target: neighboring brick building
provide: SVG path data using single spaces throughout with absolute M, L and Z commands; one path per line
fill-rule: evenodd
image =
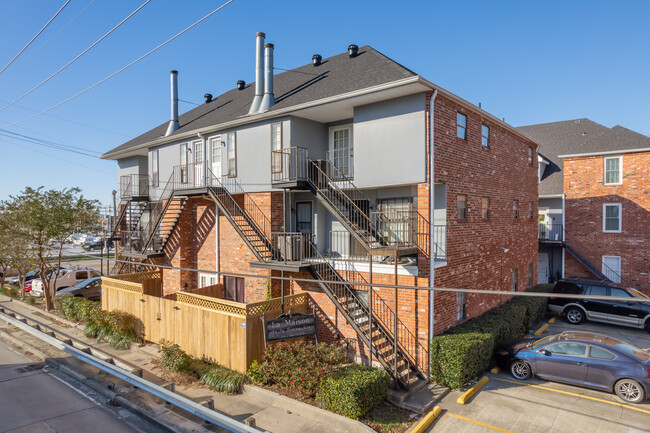
M 545 167 L 539 187 L 540 197 L 540 268 L 553 267 L 563 276 L 581 276 L 606 278 L 623 285 L 636 288 L 650 295 L 650 138 L 619 126 L 608 128 L 586 119 L 568 121 L 522 127 L 522 131 L 540 143 L 540 157 Z M 548 258 L 552 264 L 543 263 Z
M 170 292 L 223 282 L 225 298 L 246 303 L 302 291 L 308 292 L 319 323 L 319 335 L 325 341 L 345 343 L 361 357 L 367 359 L 370 344 L 368 318 L 372 319 L 372 340 L 376 359 L 387 368 L 393 359 L 383 351 L 398 341 L 400 362 L 425 377 L 428 341 L 432 335 L 505 301 L 507 296 L 468 295 L 407 288 L 375 288 L 370 299 L 368 288 L 357 283 L 476 289 L 523 290 L 533 284 L 537 270 L 537 144 L 501 120 L 428 81 L 371 48 L 350 46 L 348 52 L 323 60 L 315 55 L 312 63 L 274 76 L 268 66 L 264 77 L 258 70 L 256 86 L 238 82 L 238 87 L 154 129 L 108 152 L 102 157 L 119 161 L 122 205 L 120 255 L 180 269 L 163 269 L 164 291 Z M 258 34 L 258 67 L 261 61 L 262 36 Z M 292 278 L 283 284 L 265 277 Z M 273 47 L 266 44 L 267 54 L 272 59 Z M 394 338 L 395 319 L 399 330 Z

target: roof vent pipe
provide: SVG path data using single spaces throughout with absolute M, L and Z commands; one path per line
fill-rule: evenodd
M 240 91 L 245 89 L 246 84 L 244 80 L 238 80 L 237 83 L 237 89 Z
M 353 58 L 357 56 L 359 47 L 356 45 L 352 44 L 348 46 L 348 53 L 350 58 Z
M 210 103 L 212 101 L 213 95 L 209 93 L 205 93 L 204 95 L 205 103 Z
M 167 130 L 165 136 L 169 136 L 174 132 L 179 129 L 178 114 L 178 71 L 173 70 L 170 71 L 171 87 L 171 119 Z
M 318 54 L 314 54 L 312 57 L 313 65 L 316 66 L 320 66 L 322 62 L 322 56 Z
M 265 64 L 264 95 L 260 106 L 259 113 L 263 112 L 268 111 L 269 108 L 275 104 L 275 100 L 273 90 L 273 55 L 274 45 L 268 42 L 265 46 Z
M 255 91 L 255 95 L 250 109 L 248 114 L 253 114 L 258 111 L 262 102 L 264 90 L 264 66 L 263 62 L 264 54 L 264 50 L 265 34 L 259 31 L 256 35 L 256 58 Z

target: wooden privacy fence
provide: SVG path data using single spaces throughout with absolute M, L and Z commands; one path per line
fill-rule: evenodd
M 155 272 L 146 274 L 158 274 L 158 279 L 154 276 L 144 277 L 144 273 L 128 274 L 117 277 L 102 277 L 102 309 L 106 311 L 119 310 L 132 314 L 140 321 L 140 332 L 145 340 L 158 343 L 162 340 L 177 344 L 187 353 L 193 356 L 211 361 L 240 372 L 246 372 L 253 360 L 260 360 L 264 350 L 263 315 L 268 319 L 277 317 L 281 312 L 281 298 L 276 298 L 266 301 L 245 304 L 217 298 L 223 290 L 221 285 L 210 286 L 190 292 L 182 291 L 163 298 L 160 272 Z M 285 311 L 307 313 L 307 293 L 285 296 Z

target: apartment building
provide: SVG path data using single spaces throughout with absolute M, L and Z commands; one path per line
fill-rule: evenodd
M 518 128 L 540 144 L 539 225 L 539 282 L 553 281 L 564 276 L 597 277 L 650 293 L 650 138 L 620 126 L 609 128 L 587 119 L 573 120 L 527 126 Z
M 265 44 L 265 34 L 258 33 L 256 43 L 256 82 L 250 85 L 240 80 L 235 88 L 215 98 L 205 94 L 205 104 L 177 116 L 177 72 L 172 71 L 172 119 L 101 156 L 118 162 L 121 208 L 115 232 L 121 257 L 163 266 L 163 288 L 166 293 L 222 282 L 224 298 L 243 303 L 307 291 L 311 310 L 317 315 L 320 340 L 344 344 L 360 358 L 382 364 L 403 388 L 426 376 L 429 337 L 505 301 L 507 297 L 414 289 L 430 287 L 507 290 L 523 290 L 533 284 L 537 271 L 537 143 L 511 126 L 367 46 L 350 45 L 346 52 L 324 59 L 316 53 L 307 65 L 274 75 L 272 44 Z M 405 288 L 369 287 L 374 284 L 398 284 Z

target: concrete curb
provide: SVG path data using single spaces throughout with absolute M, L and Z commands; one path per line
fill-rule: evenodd
M 283 402 L 280 407 L 299 413 L 304 413 L 308 412 L 329 425 L 335 426 L 340 429 L 349 433 L 353 433 L 357 432 L 362 433 L 375 433 L 375 430 L 360 422 L 345 417 L 313 406 L 281 395 L 269 390 L 250 385 L 244 385 L 244 392 L 255 395 L 259 398 L 266 400 L 272 405 L 274 400 Z
M 483 386 L 489 382 L 489 378 L 487 376 L 483 376 L 476 384 L 469 389 L 457 399 L 457 404 L 466 404 Z
M 408 430 L 408 433 L 423 433 L 433 422 L 437 417 L 441 414 L 442 410 L 439 406 L 436 406 L 426 415 L 412 428 Z

